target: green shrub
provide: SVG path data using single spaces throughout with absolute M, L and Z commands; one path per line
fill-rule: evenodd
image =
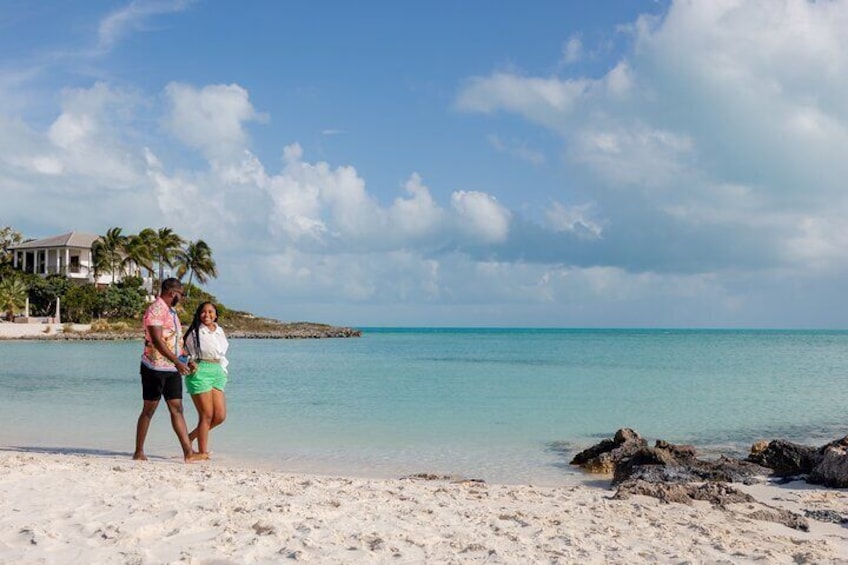
M 145 305 L 144 293 L 138 288 L 116 286 L 108 287 L 105 291 L 101 291 L 101 313 L 108 318 L 132 318 L 137 317 L 143 312 Z
M 86 324 L 90 323 L 93 318 L 98 316 L 100 312 L 100 298 L 99 293 L 93 284 L 86 284 L 82 285 L 72 285 L 65 295 L 62 308 L 64 318 L 73 322 Z

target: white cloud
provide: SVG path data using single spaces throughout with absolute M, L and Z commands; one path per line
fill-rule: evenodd
M 563 127 L 568 117 L 582 98 L 586 96 L 593 83 L 584 79 L 570 80 L 561 80 L 554 78 L 523 77 L 502 72 L 498 72 L 489 77 L 477 77 L 470 79 L 458 96 L 457 105 L 460 110 L 490 113 L 500 110 L 515 112 L 534 122 L 555 129 Z
M 136 185 L 143 176 L 142 163 L 131 147 L 129 136 L 120 124 L 126 123 L 126 116 L 132 113 L 139 102 L 135 94 L 115 89 L 103 83 L 97 83 L 87 89 L 67 89 L 63 91 L 61 112 L 44 133 L 40 132 L 20 122 L 8 122 L 0 135 L 0 142 L 6 163 L 20 174 L 53 177 L 63 174 L 63 180 L 55 189 L 72 192 L 81 188 L 86 192 L 126 190 Z
M 848 69 L 848 3 L 798 0 L 697 2 L 674 1 L 663 18 L 640 18 L 631 29 L 635 48 L 599 76 L 539 77 L 501 71 L 469 80 L 457 96 L 457 107 L 467 111 L 512 113 L 563 136 L 566 164 L 583 172 L 582 187 L 595 203 L 594 212 L 605 218 L 603 238 L 625 248 L 645 240 L 647 234 L 658 234 L 645 249 L 632 249 L 628 268 L 662 264 L 664 269 L 691 268 L 693 254 L 704 266 L 722 264 L 729 269 L 744 268 L 741 262 L 760 257 L 764 266 L 778 260 L 803 272 L 817 258 L 835 260 L 832 269 L 846 262 L 835 254 L 842 236 L 831 228 L 848 212 L 844 188 L 848 165 L 842 154 L 848 143 L 848 75 L 838 69 Z M 549 225 L 568 229 L 576 212 L 555 207 L 547 213 Z M 735 239 L 742 255 L 717 253 L 717 249 Z M 677 252 L 684 241 L 691 252 L 686 256 Z M 613 255 L 597 261 L 617 261 Z M 655 262 L 663 256 L 677 260 Z
M 572 64 L 579 61 L 583 55 L 583 45 L 580 37 L 575 35 L 575 36 L 570 37 L 563 47 L 562 59 L 565 64 Z
M 619 123 L 597 131 L 588 125 L 574 136 L 569 155 L 575 161 L 588 165 L 598 177 L 605 180 L 609 185 L 623 187 L 635 185 L 649 189 L 672 187 L 677 182 L 690 174 L 688 165 L 694 148 L 692 139 L 671 131 L 654 129 L 638 122 L 633 124 Z
M 593 218 L 595 207 L 593 203 L 571 206 L 566 206 L 558 202 L 554 202 L 550 209 L 546 211 L 546 218 L 551 229 L 557 232 L 565 232 L 572 233 L 583 239 L 597 239 L 603 236 L 603 223 Z
M 248 136 L 244 128 L 246 122 L 262 120 L 263 116 L 255 111 L 249 99 L 248 91 L 238 85 L 209 85 L 199 89 L 180 83 L 171 83 L 164 89 L 171 110 L 164 121 L 168 128 L 177 138 L 188 146 L 202 151 L 207 158 L 224 160 L 240 156 L 247 147 Z
M 451 196 L 451 204 L 456 214 L 460 229 L 477 239 L 485 243 L 497 243 L 505 241 L 508 237 L 511 215 L 510 211 L 498 203 L 494 197 L 477 191 L 456 191 Z
M 131 32 L 143 30 L 151 18 L 157 15 L 181 12 L 194 2 L 191 0 L 132 0 L 129 4 L 111 13 L 101 20 L 98 30 L 98 40 L 99 48 L 103 50 L 109 50 L 118 42 Z
M 421 177 L 417 174 L 413 174 L 404 186 L 410 198 L 397 198 L 389 210 L 389 224 L 393 230 L 413 240 L 426 238 L 435 234 L 443 225 L 445 213 L 433 199 L 428 189 L 423 183 Z

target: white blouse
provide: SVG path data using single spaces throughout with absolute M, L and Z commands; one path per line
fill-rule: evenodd
M 190 355 L 196 360 L 218 361 L 226 373 L 228 362 L 225 356 L 228 349 L 228 341 L 224 332 L 221 326 L 217 324 L 214 332 L 204 325 L 199 326 L 198 331 L 200 346 L 200 352 L 197 351 L 195 340 L 193 335 L 186 340 L 186 348 Z

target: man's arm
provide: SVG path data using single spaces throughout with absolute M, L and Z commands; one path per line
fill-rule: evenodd
M 163 338 L 161 326 L 148 326 L 149 333 L 154 346 L 162 355 L 173 363 L 181 375 L 185 375 L 191 372 L 188 366 L 180 361 L 174 353 L 168 347 Z

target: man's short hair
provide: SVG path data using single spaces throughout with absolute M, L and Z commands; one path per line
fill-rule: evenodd
M 161 287 L 161 291 L 163 294 L 172 290 L 182 288 L 182 284 L 180 280 L 172 277 L 172 278 L 165 279 L 162 283 Z

